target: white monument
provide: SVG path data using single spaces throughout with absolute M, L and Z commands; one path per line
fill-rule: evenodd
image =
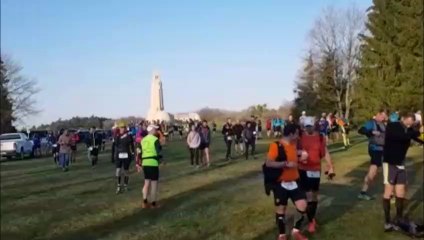
M 162 84 L 159 73 L 154 73 L 153 76 L 151 88 L 151 92 L 150 107 L 146 119 L 149 121 L 157 121 L 157 120 L 166 122 L 168 123 L 173 121 L 173 119 L 172 115 L 164 111 L 163 91 Z

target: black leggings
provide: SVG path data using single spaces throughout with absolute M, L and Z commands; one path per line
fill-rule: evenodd
M 189 148 L 190 151 L 191 165 L 195 165 L 193 164 L 199 165 L 199 149 L 197 148 Z M 195 159 L 195 163 L 194 161 Z
M 245 142 L 245 155 L 246 159 L 248 159 L 249 153 L 249 146 L 251 146 L 251 155 L 254 156 L 255 154 L 255 140 L 252 140 Z
M 232 144 L 232 140 L 226 140 L 227 151 L 226 152 L 226 158 L 230 158 L 231 156 L 231 150 Z

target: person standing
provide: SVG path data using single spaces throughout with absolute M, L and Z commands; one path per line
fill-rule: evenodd
M 188 135 L 187 140 L 187 144 L 190 152 L 191 166 L 196 166 L 198 169 L 199 165 L 199 147 L 201 143 L 201 138 L 195 126 L 193 125 L 191 130 Z
M 233 125 L 233 130 L 235 139 L 235 143 L 234 145 L 236 153 L 241 154 L 243 154 L 244 150 L 244 143 L 243 139 L 242 134 L 244 128 L 242 124 L 241 124 L 239 120 L 237 120 L 236 124 Z
M 413 140 L 423 145 L 424 143 L 419 137 L 419 132 L 413 128 L 416 119 L 413 113 L 407 113 L 409 114 L 404 114 L 399 122 L 390 122 L 387 126 L 385 133 L 385 146 L 383 152 L 383 167 L 384 183 L 383 206 L 385 219 L 385 223 L 384 227 L 385 231 L 391 231 L 404 224 L 403 217 L 404 203 L 406 194 L 407 176 L 405 162 L 407 152 L 410 146 L 411 140 Z M 395 204 L 396 206 L 396 217 L 394 222 L 391 221 L 390 210 L 390 201 L 393 191 L 395 192 L 396 200 Z
M 148 135 L 144 137 L 139 147 L 140 156 L 136 166 L 138 173 L 142 169 L 144 173 L 144 185 L 142 191 L 143 199 L 142 204 L 142 208 L 158 208 L 157 201 L 157 197 L 159 174 L 159 167 L 162 158 L 161 153 L 161 146 L 158 137 L 156 137 L 158 128 L 156 125 L 150 125 L 147 127 Z
M 127 188 L 129 181 L 129 170 L 130 164 L 135 152 L 134 147 L 133 136 L 127 131 L 127 127 L 124 121 L 120 121 L 118 124 L 119 132 L 114 141 L 116 150 L 115 151 L 115 156 L 116 170 L 115 174 L 117 181 L 117 187 L 116 194 L 129 190 Z M 122 174 L 124 177 L 124 185 L 122 186 L 121 182 L 122 178 Z
M 201 139 L 201 143 L 199 147 L 200 151 L 200 157 L 202 165 L 208 167 L 210 166 L 210 155 L 209 150 L 211 139 L 211 133 L 208 124 L 206 120 L 203 120 L 202 124 L 199 128 L 199 134 Z
M 249 147 L 251 147 L 251 154 L 254 159 L 256 159 L 255 154 L 255 135 L 253 130 L 252 132 L 251 123 L 252 122 L 247 122 L 247 124 L 242 133 L 244 144 L 245 142 L 245 156 L 246 160 L 248 159 L 249 155 Z
M 301 116 L 299 118 L 299 123 L 302 128 L 304 125 L 304 120 L 306 117 L 306 111 L 302 111 Z
M 91 163 L 92 168 L 94 168 L 97 164 L 98 160 L 98 156 L 99 150 L 101 144 L 101 140 L 96 133 L 96 126 L 95 128 L 94 126 L 90 128 L 90 135 L 87 139 L 88 154 L 88 158 Z
M 272 121 L 270 118 L 268 119 L 267 119 L 266 123 L 267 137 L 269 138 L 271 137 Z
M 77 144 L 79 140 L 78 134 L 75 132 L 74 131 L 71 135 L 71 146 L 70 144 L 71 150 L 71 161 L 69 162 L 74 163 L 76 162 L 77 145 Z
M 260 119 L 259 119 L 257 123 L 257 139 L 262 139 L 262 123 Z
M 301 232 L 301 227 L 302 227 L 306 216 L 307 210 L 306 194 L 298 186 L 299 175 L 298 166 L 297 139 L 298 141 L 298 129 L 293 125 L 289 125 L 284 128 L 282 137 L 276 142 L 270 144 L 265 165 L 267 168 L 282 169 L 277 181 L 272 188 L 273 196 L 274 194 L 275 214 L 276 222 L 279 232 L 278 240 L 287 240 L 286 229 L 286 212 L 289 198 L 291 200 L 297 209 L 298 215 L 295 219 L 294 226 L 291 233 L 294 239 L 299 240 L 308 240 Z
M 315 126 L 314 119 L 310 117 L 306 117 L 304 120 L 304 130 L 300 136 L 299 147 L 300 151 L 306 151 L 308 157 L 303 161 L 299 161 L 300 188 L 306 193 L 307 201 L 307 216 L 309 221 L 308 230 L 311 233 L 315 233 L 317 224 L 315 217 L 318 206 L 318 197 L 320 185 L 321 173 L 321 160 L 325 158 L 327 166 L 326 173 L 330 180 L 335 176 L 333 164 L 324 137 L 319 133 L 320 128 Z
M 359 195 L 358 194 L 358 198 L 364 200 L 372 200 L 373 198 L 367 193 L 370 185 L 374 180 L 378 172 L 378 168 L 382 166 L 383 158 L 383 153 L 385 142 L 385 131 L 386 127 L 384 122 L 387 118 L 386 111 L 381 109 L 375 116 L 373 120 L 367 121 L 364 126 L 359 129 L 357 133 L 367 136 L 369 141 L 368 148 L 368 152 L 371 158 L 370 162 L 370 166 L 367 175 L 365 176 L 363 186 Z
M 71 146 L 71 139 L 69 135 L 68 130 L 64 129 L 63 134 L 59 137 L 58 144 L 60 146 L 59 151 L 59 162 L 61 167 L 64 172 L 68 170 L 70 158 L 71 150 L 70 144 Z
M 217 126 L 216 122 L 214 120 L 212 123 L 212 130 L 214 136 L 216 134 Z
M 231 118 L 228 118 L 226 124 L 225 123 L 222 129 L 222 133 L 224 137 L 224 141 L 226 145 L 227 148 L 226 153 L 226 159 L 227 161 L 232 159 L 231 152 L 232 143 L 233 139 L 233 135 L 234 135 L 231 122 Z

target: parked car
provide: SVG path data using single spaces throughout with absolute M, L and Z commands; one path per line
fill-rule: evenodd
M 33 141 L 29 140 L 25 133 L 7 133 L 9 134 L 4 134 L 0 135 L 0 143 L 1 157 L 5 157 L 9 159 L 13 158 L 11 157 L 16 157 L 20 159 L 24 159 L 25 155 L 33 156 Z

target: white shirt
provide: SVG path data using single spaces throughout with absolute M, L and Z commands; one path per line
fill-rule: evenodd
M 415 113 L 415 117 L 416 123 L 420 123 L 421 125 L 422 121 L 422 117 L 421 114 Z

